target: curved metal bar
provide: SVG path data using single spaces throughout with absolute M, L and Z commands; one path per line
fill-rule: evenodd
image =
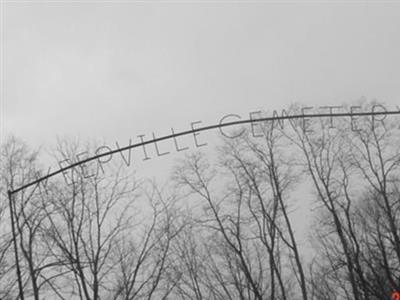
M 257 119 L 249 119 L 217 124 L 201 127 L 194 129 L 180 132 L 164 136 L 154 139 L 138 143 L 120 148 L 90 157 L 80 161 L 76 162 L 58 170 L 48 174 L 36 180 L 9 192 L 12 194 L 16 193 L 26 188 L 39 183 L 42 181 L 80 165 L 102 157 L 145 145 L 185 135 L 192 134 L 196 132 L 211 130 L 213 129 L 256 122 L 262 122 L 280 120 L 284 120 L 306 118 L 340 117 L 364 116 L 381 115 L 393 115 L 400 114 L 400 111 L 386 111 L 384 112 L 364 112 L 342 113 L 309 114 L 291 115 L 261 118 Z

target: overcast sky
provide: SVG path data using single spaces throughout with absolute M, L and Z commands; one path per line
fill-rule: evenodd
M 216 124 L 223 115 L 235 113 L 247 118 L 249 111 L 282 109 L 295 101 L 307 105 L 336 105 L 357 100 L 361 97 L 385 102 L 391 106 L 400 105 L 400 2 L 383 4 L 317 3 L 300 4 L 252 3 L 180 3 L 142 2 L 119 3 L 69 2 L 50 3 L 8 2 L 2 4 L 2 41 L 1 140 L 12 133 L 35 147 L 41 145 L 48 149 L 54 146 L 58 137 L 79 138 L 83 141 L 96 139 L 114 147 L 116 140 L 122 146 L 127 145 L 130 138 L 138 142 L 137 135 L 144 134 L 148 139 L 153 131 L 158 135 L 169 134 L 171 126 L 177 131 L 190 129 L 190 122 L 203 121 L 203 125 Z M 162 144 L 171 152 L 170 158 L 164 157 L 134 164 L 132 169 L 142 175 L 165 178 L 176 158 L 182 158 L 184 154 L 171 151 L 171 145 Z M 297 231 L 307 235 L 310 198 L 303 195 L 296 205 L 298 209 L 294 217 Z M 202 141 L 209 144 L 204 150 L 210 152 L 214 144 L 211 136 L 201 135 Z M 190 136 L 182 142 L 192 150 L 196 150 Z M 57 162 L 49 161 L 50 167 L 57 169 Z M 155 156 L 153 148 L 150 156 Z
M 295 101 L 310 105 L 334 105 L 355 100 L 363 96 L 395 105 L 400 103 L 400 2 L 360 4 L 316 2 L 296 4 L 221 2 L 217 3 L 149 2 L 112 3 L 80 2 L 66 2 L 4 2 L 2 8 L 2 36 L 3 58 L 1 66 L 3 74 L 1 136 L 14 134 L 33 145 L 52 146 L 58 136 L 124 142 L 141 134 L 149 134 L 153 131 L 160 135 L 168 134 L 171 126 L 177 131 L 189 129 L 190 122 L 202 120 L 205 125 L 217 123 L 220 117 L 229 113 L 244 115 L 259 109 L 271 110 L 284 107 Z

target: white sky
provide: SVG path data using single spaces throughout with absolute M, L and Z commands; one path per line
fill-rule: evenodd
M 354 100 L 362 96 L 373 98 L 395 105 L 400 103 L 400 1 L 396 4 L 334 4 L 214 3 L 184 3 L 136 2 L 126 3 L 64 2 L 52 3 L 4 2 L 3 7 L 3 64 L 2 118 L 3 134 L 12 133 L 32 143 L 48 145 L 53 143 L 57 136 L 126 140 L 139 134 L 157 131 L 164 135 L 172 125 L 178 130 L 188 129 L 190 121 L 202 120 L 206 123 L 216 123 L 222 115 L 235 112 L 243 115 L 260 108 L 270 110 L 283 107 L 294 101 L 310 104 L 334 104 Z
M 159 135 L 168 134 L 171 126 L 177 131 L 189 129 L 190 122 L 202 120 L 204 125 L 217 123 L 224 114 L 236 113 L 244 117 L 251 111 L 280 109 L 295 101 L 310 105 L 335 105 L 356 100 L 362 96 L 383 101 L 390 105 L 400 105 L 400 2 L 363 4 L 315 2 L 296 4 L 221 2 L 217 3 L 149 2 L 100 3 L 92 2 L 10 2 L 2 2 L 2 40 L 1 139 L 10 134 L 14 134 L 34 146 L 53 147 L 58 136 L 106 141 L 112 145 L 117 141 L 123 146 L 140 134 L 150 135 L 153 130 Z M 145 168 L 154 173 L 169 159 L 159 158 L 146 163 Z
M 190 122 L 202 120 L 204 125 L 217 123 L 223 115 L 233 113 L 246 117 L 251 111 L 283 108 L 296 101 L 309 105 L 334 105 L 355 100 L 363 96 L 380 100 L 392 105 L 400 105 L 400 3 L 370 4 L 314 2 L 298 4 L 291 3 L 199 2 L 89 2 L 35 2 L 10 1 L 2 3 L 2 60 L 1 137 L 14 134 L 35 146 L 53 147 L 58 136 L 105 141 L 110 144 L 127 145 L 129 138 L 138 143 L 137 135 L 144 134 L 149 138 L 153 131 L 158 135 L 169 134 L 172 126 L 176 131 L 189 130 Z

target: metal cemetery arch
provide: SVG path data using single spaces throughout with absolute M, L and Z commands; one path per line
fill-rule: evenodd
M 273 121 L 297 119 L 307 118 L 342 117 L 364 116 L 383 115 L 400 115 L 400 111 L 390 111 L 376 112 L 373 110 L 369 112 L 333 113 L 313 114 L 305 114 L 278 116 L 253 119 L 248 119 L 224 123 L 220 122 L 219 124 L 211 125 L 167 135 L 161 137 L 127 146 L 96 155 L 71 164 L 56 171 L 50 173 L 31 182 L 13 190 L 8 190 L 10 216 L 16 268 L 19 290 L 19 296 L 21 300 L 24 300 L 22 281 L 21 273 L 19 263 L 15 226 L 13 210 L 13 204 L 12 195 L 17 193 L 22 190 L 39 183 L 49 178 L 85 163 L 98 159 L 102 157 L 134 148 L 181 136 L 192 134 L 198 132 L 231 126 L 251 123 Z M 239 116 L 235 115 L 227 115 L 224 117 L 233 116 Z

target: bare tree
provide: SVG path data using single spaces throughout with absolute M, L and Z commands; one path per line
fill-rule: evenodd
M 358 120 L 355 130 L 352 118 L 349 122 L 343 120 L 333 129 L 328 120 L 321 120 L 306 128 L 293 125 L 294 132 L 293 136 L 287 135 L 302 151 L 304 166 L 312 181 L 317 195 L 317 204 L 321 211 L 319 220 L 314 231 L 319 251 L 320 258 L 314 261 L 314 273 L 324 271 L 322 289 L 317 289 L 316 293 L 326 292 L 331 296 L 334 289 L 339 299 L 382 299 L 389 296 L 391 288 L 399 288 L 392 278 L 399 265 L 397 258 L 398 238 L 398 199 L 394 192 L 398 178 L 399 155 L 398 128 L 391 122 L 378 122 L 374 116 Z M 376 249 L 385 249 L 388 244 L 382 242 L 383 227 L 392 245 L 390 250 L 393 269 L 382 268 L 382 261 L 376 260 Z M 372 227 L 366 226 L 372 221 L 378 229 Z M 383 282 L 379 287 L 375 282 Z M 368 107 L 375 104 L 362 104 Z M 373 245 L 378 241 L 378 247 Z M 317 288 L 313 280 L 313 287 Z M 315 279 L 315 273 L 311 277 Z
M 35 299 L 39 300 L 41 293 L 45 293 L 50 287 L 51 280 L 48 276 L 48 270 L 54 263 L 51 259 L 47 248 L 42 239 L 43 233 L 42 226 L 45 219 L 45 215 L 41 209 L 41 203 L 40 190 L 36 186 L 12 195 L 12 205 L 17 236 L 17 242 L 19 258 L 19 262 L 25 295 L 30 295 Z M 2 193 L 5 189 L 12 190 L 36 179 L 40 170 L 38 162 L 38 151 L 31 150 L 26 144 L 14 137 L 10 137 L 2 146 L 2 170 L 1 174 L 4 185 L 2 185 Z M 15 258 L 6 253 L 11 247 L 11 238 L 8 233 L 2 241 L 5 247 L 2 256 L 4 260 L 7 256 L 9 261 L 2 264 L 6 271 L 7 276 L 11 278 L 13 294 L 17 293 L 18 288 L 16 284 L 15 269 Z M 6 221 L 9 223 L 10 214 Z M 5 228 L 9 229 L 8 224 Z
M 260 265 L 261 261 L 257 259 L 256 250 L 251 240 L 246 239 L 246 230 L 243 224 L 242 209 L 244 202 L 244 194 L 234 195 L 234 203 L 226 201 L 230 195 L 219 198 L 213 195 L 210 184 L 213 178 L 212 172 L 208 167 L 207 163 L 201 155 L 193 155 L 177 169 L 174 177 L 178 183 L 187 187 L 193 192 L 200 196 L 206 202 L 209 213 L 207 226 L 218 234 L 224 249 L 229 250 L 223 255 L 229 255 L 229 263 L 234 264 L 227 267 L 234 267 L 238 273 L 234 273 L 236 281 L 235 286 L 239 299 L 262 299 L 263 296 L 267 289 L 266 282 L 262 280 L 263 276 L 263 272 Z
M 115 251 L 116 267 L 113 272 L 117 282 L 113 292 L 113 299 L 122 299 L 126 300 L 143 299 L 166 299 L 176 284 L 177 278 L 173 278 L 172 266 L 168 258 L 170 254 L 172 245 L 175 239 L 184 226 L 174 206 L 174 199 L 169 197 L 166 200 L 154 182 L 146 190 L 146 198 L 150 209 L 148 212 L 144 212 L 144 216 L 135 221 L 135 225 L 131 224 L 130 228 L 118 242 Z
M 219 168 L 212 168 L 201 154 L 191 156 L 176 169 L 174 177 L 179 185 L 187 187 L 189 191 L 200 197 L 207 205 L 206 213 L 197 221 L 198 225 L 210 229 L 215 233 L 214 240 L 221 241 L 212 247 L 205 247 L 212 263 L 218 261 L 214 274 L 222 288 L 225 298 L 254 299 L 264 299 L 268 293 L 270 299 L 292 299 L 300 294 L 302 299 L 307 299 L 307 282 L 298 245 L 289 215 L 288 202 L 289 191 L 293 189 L 298 175 L 287 159 L 287 153 L 283 153 L 283 136 L 271 127 L 263 126 L 263 139 L 256 139 L 248 134 L 232 140 L 226 139 L 220 150 L 221 156 Z M 193 299 L 202 299 L 200 284 L 192 284 Z M 228 273 L 231 281 L 235 282 L 236 292 L 232 294 L 226 285 Z M 197 269 L 193 270 L 188 267 L 188 271 L 192 273 L 192 279 L 201 272 Z M 299 290 L 293 289 L 292 279 L 297 281 Z M 230 272 L 221 271 L 224 261 L 228 264 L 223 267 Z M 291 264 L 290 268 L 282 267 L 283 263 Z M 190 262 L 195 262 L 195 258 L 186 258 Z M 202 264 L 201 269 L 212 267 Z M 207 238 L 209 246 L 212 239 Z M 197 280 L 204 285 L 204 280 Z

